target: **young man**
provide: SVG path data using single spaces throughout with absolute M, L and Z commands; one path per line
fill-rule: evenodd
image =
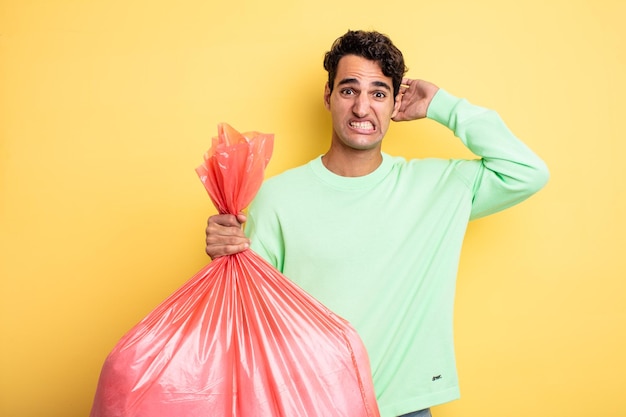
M 429 407 L 459 398 L 452 334 L 453 303 L 460 250 L 468 221 L 513 206 L 542 188 L 549 176 L 545 164 L 510 132 L 495 112 L 467 103 L 426 81 L 403 78 L 406 71 L 402 55 L 387 37 L 376 32 L 350 31 L 334 42 L 323 63 L 329 75 L 323 99 L 332 117 L 331 147 L 324 155 L 266 181 L 245 216 L 215 215 L 208 220 L 206 252 L 213 258 L 242 251 L 249 246 L 296 283 L 349 322 L 358 330 L 368 350 L 378 402 L 382 417 L 430 415 Z M 447 126 L 479 159 L 470 160 L 425 159 L 408 161 L 382 153 L 380 146 L 391 121 L 410 121 L 427 117 Z M 247 221 L 246 235 L 240 225 Z

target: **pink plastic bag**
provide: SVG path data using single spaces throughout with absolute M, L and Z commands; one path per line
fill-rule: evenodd
M 379 417 L 366 351 L 359 337 L 351 326 L 298 287 L 250 249 L 235 255 L 218 258 L 205 267 L 128 332 L 116 345 L 104 363 L 90 416 L 95 417 L 337 417 Z M 203 165 L 196 169 L 219 213 L 238 213 L 249 204 L 263 181 L 263 173 L 271 155 L 274 135 L 253 132 L 242 135 L 226 124 L 221 124 Z

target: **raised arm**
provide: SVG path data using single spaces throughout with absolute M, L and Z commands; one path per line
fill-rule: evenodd
M 439 90 L 429 105 L 427 117 L 447 126 L 480 159 L 459 164 L 457 171 L 468 180 L 474 195 L 471 217 L 473 219 L 485 216 L 510 207 L 526 199 L 541 189 L 546 183 L 549 177 L 549 171 L 544 161 L 540 158 L 512 133 L 495 111 L 471 104 L 467 100 L 458 98 L 443 90 Z
M 471 218 L 478 218 L 504 209 L 520 202 L 532 195 L 544 186 L 550 176 L 546 164 L 511 132 L 496 112 L 470 103 L 466 100 L 455 97 L 431 83 L 423 80 L 416 80 L 405 78 L 397 98 L 400 102 L 398 110 L 392 120 L 396 121 L 409 121 L 428 117 L 450 128 L 454 133 L 479 159 L 459 164 L 457 170 L 472 189 L 474 196 Z

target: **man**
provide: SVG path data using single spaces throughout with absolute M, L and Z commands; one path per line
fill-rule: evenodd
M 324 155 L 264 182 L 247 216 L 216 215 L 208 219 L 206 252 L 213 258 L 242 251 L 249 246 L 312 295 L 356 327 L 368 350 L 381 416 L 430 416 L 429 407 L 459 398 L 452 334 L 453 302 L 460 250 L 468 221 L 504 209 L 522 201 L 543 187 L 549 176 L 545 164 L 510 132 L 495 112 L 467 103 L 426 81 L 403 78 L 406 69 L 402 55 L 387 37 L 377 32 L 349 31 L 335 42 L 323 61 L 329 76 L 323 99 L 332 119 L 331 145 Z M 391 121 L 410 121 L 428 117 L 448 127 L 480 158 L 473 160 L 406 160 L 381 153 L 381 143 Z M 245 221 L 248 239 L 240 227 Z

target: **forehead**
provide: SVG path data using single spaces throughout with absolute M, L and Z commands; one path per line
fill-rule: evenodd
M 345 79 L 352 79 L 362 84 L 370 84 L 371 82 L 380 81 L 390 84 L 392 83 L 392 78 L 384 75 L 380 66 L 377 61 L 372 61 L 362 57 L 354 55 L 346 55 L 340 59 L 337 68 L 335 79 L 335 85 Z

